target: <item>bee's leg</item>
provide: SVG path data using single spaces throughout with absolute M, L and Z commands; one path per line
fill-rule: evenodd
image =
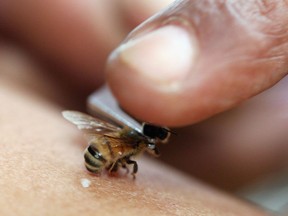
M 154 149 L 154 155 L 156 156 L 160 156 L 160 152 L 157 146 L 155 146 Z
M 147 151 L 151 154 L 155 156 L 159 156 L 160 154 L 158 147 L 153 143 L 150 143 L 148 146 L 148 147 Z
M 122 168 L 126 169 L 126 174 L 130 173 L 129 172 L 129 168 L 126 166 L 126 162 L 121 161 L 123 162 L 121 162 Z
M 134 180 L 135 178 L 135 174 L 136 174 L 138 170 L 138 166 L 137 162 L 132 160 L 129 158 L 127 158 L 126 163 L 129 164 L 133 164 L 133 172 L 131 173 L 133 177 Z
M 113 163 L 107 168 L 109 173 L 116 172 L 118 169 L 118 161 L 117 161 Z

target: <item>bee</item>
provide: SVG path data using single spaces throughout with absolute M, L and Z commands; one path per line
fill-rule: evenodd
M 131 159 L 131 157 L 135 156 L 145 151 L 155 156 L 159 156 L 159 151 L 156 144 L 167 142 L 171 133 L 167 127 L 161 127 L 146 123 L 143 124 L 143 129 L 141 133 L 127 126 L 120 126 L 91 116 L 77 111 L 63 111 L 62 113 L 63 117 L 77 126 L 79 130 L 81 130 L 87 138 L 89 144 L 84 153 L 85 165 L 88 171 L 99 175 L 104 168 L 109 171 L 109 173 L 117 171 L 119 167 L 125 168 L 129 172 L 127 165 L 133 165 L 133 169 L 132 174 L 134 179 L 138 169 L 137 162 Z

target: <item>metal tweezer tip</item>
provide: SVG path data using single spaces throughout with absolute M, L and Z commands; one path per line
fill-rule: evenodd
M 130 127 L 140 133 L 142 133 L 142 124 L 141 124 L 122 110 L 118 104 L 110 89 L 107 85 L 104 85 L 104 86 L 90 95 L 87 102 L 88 104 L 88 109 L 91 114 L 101 117 L 101 118 L 106 120 L 111 121 L 121 126 L 126 126 Z

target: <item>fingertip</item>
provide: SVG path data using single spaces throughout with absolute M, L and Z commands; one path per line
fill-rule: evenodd
M 132 115 L 142 120 L 157 124 L 171 126 L 177 126 L 191 123 L 191 119 L 188 120 L 187 114 L 190 115 L 189 102 L 185 88 L 185 80 L 191 75 L 191 71 L 197 58 L 198 50 L 197 38 L 194 34 L 193 29 L 188 26 L 181 19 L 176 22 L 169 22 L 145 34 L 136 32 L 133 37 L 126 41 L 110 54 L 107 65 L 108 82 L 122 106 Z
M 187 100 L 180 98 L 183 96 L 183 92 L 178 87 L 165 89 L 160 86 L 148 81 L 142 77 L 138 75 L 134 68 L 121 58 L 110 57 L 110 59 L 107 65 L 107 79 L 113 93 L 123 108 L 130 114 L 136 118 L 143 121 L 150 122 L 155 124 L 171 126 L 177 126 L 190 123 L 187 119 L 187 114 L 185 118 L 183 113 L 187 112 Z
M 199 107 L 191 104 L 191 97 L 194 104 L 194 98 L 197 97 L 197 91 L 188 92 L 187 88 L 198 86 L 193 82 L 187 82 L 190 78 L 195 65 L 199 49 L 196 36 L 191 28 L 183 25 L 183 19 L 179 23 L 169 23 L 144 34 L 137 35 L 120 45 L 110 56 L 108 60 L 107 67 L 108 81 L 112 90 L 123 108 L 138 119 L 161 125 L 174 126 L 183 126 L 197 121 L 200 116 L 194 115 L 193 110 Z M 196 115 L 200 112 L 196 110 Z

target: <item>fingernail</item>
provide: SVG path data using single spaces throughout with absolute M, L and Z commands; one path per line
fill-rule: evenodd
M 139 74 L 140 78 L 143 78 L 158 85 L 159 85 L 169 88 L 177 86 L 186 78 L 191 71 L 196 59 L 197 51 L 197 41 L 194 35 L 191 35 L 186 29 L 173 25 L 169 25 L 160 28 L 135 39 L 133 39 L 122 45 L 116 50 L 113 55 L 120 63 L 134 72 Z

